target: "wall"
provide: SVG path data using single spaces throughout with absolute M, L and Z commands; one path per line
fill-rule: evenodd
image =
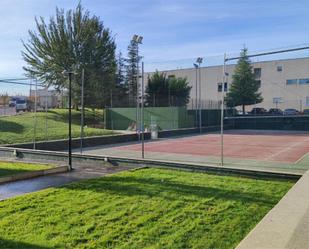
M 245 117 L 231 118 L 225 119 L 225 124 L 232 128 L 237 129 L 252 129 L 273 130 L 290 130 L 309 131 L 309 116 L 287 116 L 269 117 L 265 116 L 263 117 Z
M 183 128 L 194 127 L 194 116 L 190 115 L 185 107 L 144 107 L 144 112 L 145 128 L 149 128 L 151 124 L 157 124 L 160 130 L 166 130 Z M 106 127 L 107 129 L 120 130 L 127 130 L 130 126 L 131 130 L 135 130 L 136 108 L 110 108 L 106 110 L 106 120 L 107 118 Z

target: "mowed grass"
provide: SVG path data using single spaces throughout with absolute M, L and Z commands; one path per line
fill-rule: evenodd
M 34 138 L 35 117 L 34 113 L 24 113 L 14 116 L 0 117 L 0 144 L 8 144 L 28 142 L 32 142 Z M 64 139 L 68 137 L 68 109 L 55 109 L 47 112 L 37 112 L 37 118 L 36 135 L 35 137 L 36 141 L 59 139 Z M 87 109 L 85 113 L 85 123 L 86 125 L 103 123 L 103 111 L 101 110 L 93 112 L 92 110 Z M 72 137 L 80 137 L 80 111 L 72 110 Z M 95 128 L 85 127 L 84 130 L 84 136 L 106 135 L 114 133 L 112 132 L 113 131 Z
M 21 173 L 25 173 L 39 170 L 43 170 L 48 169 L 53 167 L 52 165 L 42 164 L 34 164 L 28 163 L 14 162 L 0 161 L 0 178 L 19 174 Z
M 201 248 L 205 249 L 210 248 L 223 249 L 234 248 L 271 208 L 275 205 L 294 183 L 286 181 L 274 181 L 186 172 L 173 170 L 150 169 L 141 170 L 119 173 L 105 177 L 72 184 L 59 188 L 50 189 L 4 201 L 0 203 L 0 248 L 131 248 Z

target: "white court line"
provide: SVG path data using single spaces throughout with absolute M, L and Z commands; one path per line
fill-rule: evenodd
M 301 161 L 307 156 L 309 156 L 309 152 L 306 153 L 297 160 L 294 164 L 297 164 Z
M 266 161 L 267 160 L 271 159 L 281 154 L 282 153 L 286 152 L 293 148 L 298 146 L 308 141 L 309 141 L 309 137 L 307 138 L 303 141 L 296 142 L 290 146 L 289 147 L 285 147 L 285 148 L 281 150 L 276 153 L 275 153 L 268 157 L 266 157 Z M 294 162 L 295 163 L 298 161 Z

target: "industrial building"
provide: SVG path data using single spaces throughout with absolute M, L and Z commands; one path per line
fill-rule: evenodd
M 307 108 L 309 108 L 309 57 L 305 58 L 301 58 L 265 61 L 256 62 L 252 63 L 253 68 L 256 79 L 261 85 L 260 91 L 264 100 L 263 102 L 255 105 L 246 107 L 246 111 L 250 111 L 254 107 L 262 107 L 267 109 L 272 108 L 281 108 L 279 109 L 293 108 L 302 111 Z M 223 69 L 222 66 L 214 66 L 202 67 L 200 68 L 201 82 L 201 100 L 204 101 L 219 102 L 221 98 Z M 191 101 L 188 108 L 194 107 L 195 99 L 199 97 L 199 81 L 196 79 L 200 76 L 197 68 L 193 68 L 162 71 L 169 77 L 186 77 L 189 83 L 192 87 L 191 94 Z M 235 68 L 235 64 L 226 66 L 226 71 L 228 74 L 227 83 L 224 87 L 226 92 L 228 90 L 232 82 L 232 76 Z M 151 75 L 150 72 L 147 76 Z

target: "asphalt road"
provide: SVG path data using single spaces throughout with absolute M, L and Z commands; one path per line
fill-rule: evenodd
M 15 115 L 16 113 L 15 107 L 0 106 L 0 116 L 8 116 Z

